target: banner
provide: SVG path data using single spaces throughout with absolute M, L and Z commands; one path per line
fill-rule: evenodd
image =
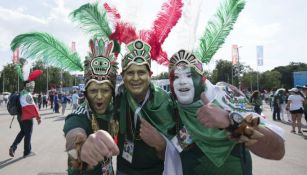
M 262 45 L 258 45 L 257 47 L 256 45 L 257 55 L 257 65 L 259 66 L 263 66 L 263 46 Z
M 239 60 L 238 45 L 232 45 L 232 64 L 234 65 L 238 63 L 239 61 Z
M 17 49 L 13 52 L 12 61 L 14 64 L 15 64 L 19 62 L 19 48 L 15 48 Z

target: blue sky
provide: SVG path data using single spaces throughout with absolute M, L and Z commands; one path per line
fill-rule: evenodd
M 306 9 L 307 5 L 307 0 L 248 0 L 246 5 L 240 15 L 238 20 L 223 46 L 220 48 L 211 61 L 206 67 L 207 70 L 213 70 L 215 61 L 220 59 L 231 60 L 231 44 L 239 44 L 240 62 L 250 66 L 257 71 L 256 60 L 256 45 L 264 45 L 264 65 L 257 68 L 260 71 L 270 70 L 277 66 L 287 65 L 291 62 L 302 62 L 307 63 L 307 22 L 306 24 L 307 13 Z M 23 33 L 36 31 L 47 32 L 51 34 L 68 45 L 74 40 L 77 44 L 77 51 L 83 59 L 88 50 L 87 44 L 89 38 L 84 32 L 73 24 L 68 16 L 71 11 L 88 2 L 93 2 L 95 1 L 73 0 L 15 0 L 13 1 L 0 1 L 0 71 L 4 65 L 11 62 L 11 52 L 9 48 L 10 41 L 17 35 Z M 190 50 L 197 47 L 198 43 L 197 40 L 202 34 L 208 20 L 215 12 L 220 2 L 220 0 L 183 0 L 186 4 L 185 8 L 194 8 L 194 13 L 185 14 L 192 20 L 187 20 L 181 19 L 171 33 L 165 42 L 163 47 L 170 56 L 179 49 L 185 49 Z M 121 14 L 123 19 L 136 25 L 137 29 L 142 29 L 149 28 L 159 10 L 161 5 L 166 0 L 112 0 L 108 2 L 117 7 Z M 153 64 L 153 70 L 154 74 L 167 70 L 166 67 L 160 66 Z M 194 17 L 200 9 L 198 22 Z M 187 27 L 197 23 L 197 28 Z M 188 4 L 189 1 L 193 1 L 193 4 Z

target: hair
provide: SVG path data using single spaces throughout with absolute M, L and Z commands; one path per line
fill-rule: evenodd
M 256 90 L 252 93 L 251 98 L 253 98 L 258 97 L 260 92 L 257 90 Z

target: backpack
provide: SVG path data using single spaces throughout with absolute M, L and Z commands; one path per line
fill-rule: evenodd
M 21 109 L 20 98 L 20 94 L 16 92 L 12 93 L 9 97 L 7 105 L 7 109 L 10 115 L 17 115 L 21 114 Z

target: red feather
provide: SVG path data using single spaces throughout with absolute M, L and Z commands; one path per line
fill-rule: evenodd
M 158 18 L 154 21 L 152 29 L 149 31 L 141 31 L 141 38 L 149 44 L 150 44 L 151 48 L 151 58 L 156 61 L 160 64 L 166 65 L 168 64 L 168 60 L 167 55 L 162 49 L 162 45 L 173 27 L 176 25 L 182 14 L 182 8 L 183 4 L 182 0 L 169 0 L 169 1 L 163 4 L 162 7 L 162 11 L 158 13 Z
M 110 35 L 110 39 L 115 40 L 116 40 L 120 43 L 124 43 L 127 44 L 137 39 L 138 37 L 136 33 L 136 29 L 132 26 L 130 24 L 121 22 L 116 24 L 115 31 Z
M 39 76 L 43 74 L 43 71 L 41 70 L 33 70 L 35 71 L 31 72 L 28 78 L 28 81 L 32 81 L 36 80 Z
M 162 45 L 164 41 L 167 37 L 173 27 L 176 25 L 182 14 L 182 8 L 183 4 L 182 0 L 168 0 L 170 1 L 164 3 L 162 6 L 162 11 L 158 13 L 158 18 L 154 21 L 152 31 L 149 33 L 151 33 L 156 36 L 156 37 L 158 41 Z
M 115 7 L 111 7 L 106 3 L 104 3 L 104 7 L 107 12 L 111 14 L 112 14 L 112 16 L 114 19 L 119 21 L 121 17 L 118 11 Z
M 91 39 L 89 43 L 90 48 L 92 52 L 93 56 L 96 56 L 95 49 L 95 45 L 93 40 Z

